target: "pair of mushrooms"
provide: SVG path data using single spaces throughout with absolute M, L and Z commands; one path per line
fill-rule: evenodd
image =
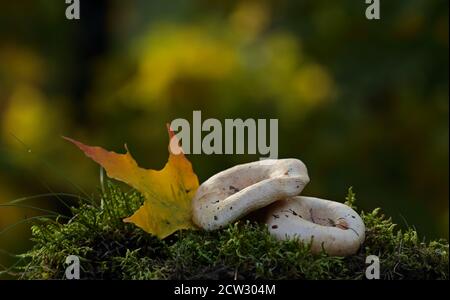
M 306 166 L 298 159 L 268 159 L 260 161 L 239 165 L 216 174 L 203 183 L 198 189 L 192 202 L 194 223 L 205 230 L 214 230 L 219 229 L 249 214 L 257 211 L 267 225 L 270 233 L 279 239 L 297 238 L 303 242 L 311 242 L 311 251 L 316 254 L 323 250 L 330 255 L 337 256 L 347 256 L 357 252 L 365 238 L 365 227 L 361 218 L 353 209 L 341 203 L 312 197 L 298 196 L 309 181 L 307 170 Z

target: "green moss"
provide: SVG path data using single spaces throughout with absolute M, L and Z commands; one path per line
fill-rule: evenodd
M 64 278 L 65 258 L 69 255 L 79 255 L 81 263 L 82 279 L 226 279 L 239 278 L 252 279 L 256 278 L 275 279 L 364 279 L 366 265 L 365 260 L 366 256 L 373 254 L 380 258 L 382 279 L 448 279 L 448 242 L 443 240 L 427 242 L 419 240 L 416 231 L 409 229 L 404 232 L 396 229 L 394 224 L 383 216 L 378 208 L 370 213 L 360 213 L 367 227 L 365 244 L 357 254 L 346 258 L 330 257 L 325 254 L 315 255 L 311 254 L 308 247 L 294 240 L 279 242 L 268 233 L 266 226 L 246 221 L 238 222 L 218 231 L 210 232 L 190 230 L 180 231 L 162 241 L 148 234 L 131 224 L 122 223 L 122 219 L 128 216 L 141 205 L 143 198 L 136 192 L 123 193 L 117 186 L 109 182 L 101 198 L 100 204 L 90 203 L 80 203 L 80 207 L 72 209 L 74 216 L 69 222 L 63 223 L 59 220 L 43 219 L 31 227 L 35 246 L 30 251 L 20 256 L 26 262 L 16 267 L 15 272 L 18 277 L 28 279 Z M 350 188 L 346 203 L 355 208 L 355 195 Z

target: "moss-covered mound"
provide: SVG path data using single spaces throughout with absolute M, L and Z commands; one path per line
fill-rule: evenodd
M 66 223 L 58 220 L 42 219 L 31 228 L 35 245 L 29 252 L 20 256 L 26 262 L 15 268 L 17 276 L 24 279 L 65 279 L 65 260 L 68 255 L 76 255 L 80 257 L 82 279 L 256 279 L 365 279 L 366 255 L 377 255 L 380 259 L 381 279 L 448 279 L 448 242 L 443 240 L 427 242 L 421 241 L 413 229 L 402 232 L 395 229 L 395 225 L 376 210 L 370 213 L 360 213 L 367 227 L 365 244 L 357 255 L 344 258 L 330 257 L 325 254 L 313 255 L 308 251 L 308 245 L 301 245 L 295 240 L 280 242 L 270 236 L 265 226 L 247 221 L 241 221 L 216 232 L 194 231 L 180 231 L 162 241 L 150 235 L 133 225 L 123 223 L 122 219 L 128 216 L 140 206 L 143 200 L 137 192 L 124 193 L 112 183 L 108 183 L 99 203 L 81 202 L 78 208 L 73 208 L 73 218 Z M 350 189 L 346 204 L 354 206 L 354 195 Z

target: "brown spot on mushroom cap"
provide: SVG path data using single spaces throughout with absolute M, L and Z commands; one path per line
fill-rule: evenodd
M 231 190 L 235 193 L 240 191 L 240 189 L 230 185 L 229 188 Z
M 336 223 L 335 221 L 335 226 L 342 229 L 346 230 L 349 229 L 349 226 L 345 220 L 341 219 L 339 219 Z

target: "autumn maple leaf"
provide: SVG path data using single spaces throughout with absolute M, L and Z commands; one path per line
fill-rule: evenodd
M 191 201 L 199 185 L 198 178 L 194 172 L 191 164 L 181 151 L 172 151 L 170 146 L 168 161 L 162 170 L 141 169 L 133 158 L 125 145 L 126 153 L 120 154 L 106 150 L 100 147 L 89 146 L 70 138 L 63 137 L 79 147 L 85 154 L 103 167 L 109 177 L 126 183 L 142 193 L 145 199 L 143 205 L 131 216 L 123 221 L 133 223 L 147 232 L 153 234 L 162 239 L 180 229 L 195 228 L 192 219 Z M 173 132 L 168 125 L 169 137 L 174 139 Z M 171 143 L 173 149 L 174 143 Z

